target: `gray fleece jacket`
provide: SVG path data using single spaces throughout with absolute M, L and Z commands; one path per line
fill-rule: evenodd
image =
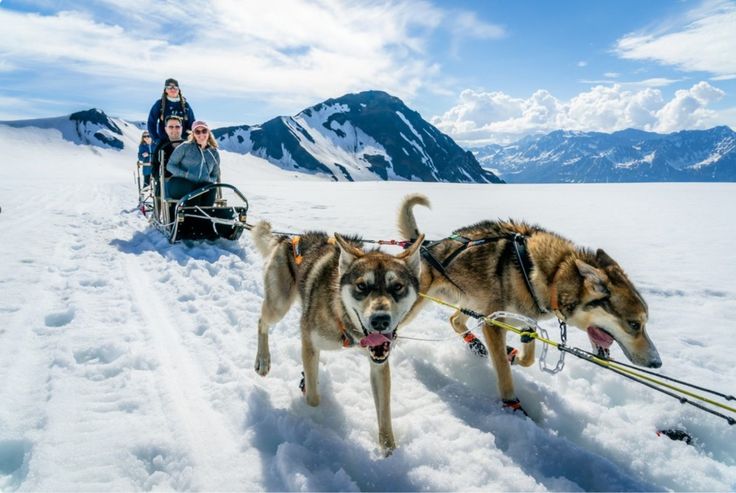
M 217 149 L 209 146 L 203 149 L 194 142 L 187 141 L 178 146 L 173 152 L 165 168 L 174 176 L 184 178 L 193 182 L 198 183 L 204 182 L 213 183 L 218 182 L 220 175 L 220 157 Z

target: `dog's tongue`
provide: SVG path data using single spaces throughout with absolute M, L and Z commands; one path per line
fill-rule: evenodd
M 387 342 L 391 343 L 391 339 L 382 334 L 377 332 L 373 332 L 360 340 L 360 347 L 372 347 L 379 346 Z
M 611 336 L 599 328 L 594 326 L 588 326 L 587 331 L 590 341 L 595 345 L 602 348 L 607 349 L 611 346 L 614 340 Z

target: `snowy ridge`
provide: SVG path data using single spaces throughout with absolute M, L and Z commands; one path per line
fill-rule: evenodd
M 94 109 L 77 112 L 67 116 L 39 119 L 10 121 L 0 122 L 0 125 L 6 125 L 19 128 L 30 127 L 45 129 L 53 129 L 59 131 L 64 139 L 79 145 L 88 145 L 105 148 L 123 149 L 128 146 L 137 149 L 144 124 L 129 122 L 121 119 L 108 117 L 101 109 Z
M 462 150 L 449 138 L 404 105 L 400 100 L 380 91 L 368 91 L 329 100 L 302 111 L 293 117 L 278 117 L 256 127 L 241 126 L 218 129 L 214 132 L 222 148 L 235 152 L 255 154 L 285 168 L 325 176 L 337 181 L 395 180 L 498 183 L 498 177 L 482 169 L 471 153 Z M 431 138 L 425 140 L 421 132 Z
M 736 181 L 736 133 L 724 126 L 705 130 L 682 131 L 670 134 L 659 134 L 631 129 L 613 133 L 557 131 L 546 135 L 527 137 L 509 146 L 491 145 L 473 151 L 484 167 L 498 171 L 507 180 L 513 182 L 641 182 L 664 181 Z
M 398 449 L 385 460 L 378 451 L 367 359 L 359 349 L 323 352 L 320 365 L 321 406 L 309 408 L 298 388 L 301 368 L 298 308 L 271 329 L 272 371 L 265 379 L 255 374 L 256 330 L 264 288 L 261 259 L 246 233 L 240 241 L 171 245 L 135 211 L 134 151 L 74 145 L 52 129 L 0 127 L 0 143 L 8 156 L 0 167 L 0 220 L 4 233 L 0 254 L 0 491 L 144 491 L 159 490 L 254 491 L 732 491 L 736 488 L 735 427 L 575 359 L 569 359 L 564 372 L 552 377 L 535 368 L 513 369 L 517 391 L 531 419 L 502 411 L 489 362 L 473 357 L 448 325 L 449 310 L 431 305 L 404 329 L 392 357 L 392 414 Z M 311 229 L 363 234 L 368 238 L 395 238 L 395 210 L 405 193 L 424 192 L 432 200 L 433 210 L 417 209 L 417 221 L 432 240 L 460 226 L 495 217 L 525 218 L 590 247 L 604 247 L 627 271 L 650 306 L 649 332 L 663 357 L 663 372 L 735 395 L 733 314 L 736 309 L 736 265 L 731 261 L 736 235 L 726 216 L 736 205 L 735 184 L 527 185 L 488 188 L 470 184 L 385 182 L 331 183 L 311 175 L 283 170 L 258 157 L 223 151 L 223 180 L 239 187 L 251 201 L 251 220 L 269 219 L 278 230 L 302 231 Z M 657 428 L 684 428 L 695 437 L 693 446 L 655 435 Z M 588 348 L 586 334 L 570 329 L 569 344 Z M 579 204 L 617 202 L 615 215 Z M 543 324 L 556 340 L 556 323 Z M 683 217 L 687 219 L 688 239 L 682 239 Z M 624 358 L 616 345 L 612 357 Z
M 349 111 L 346 105 L 335 104 L 322 106 L 318 110 L 307 113 L 303 112 L 299 113 L 292 121 L 301 128 L 302 132 L 294 132 L 295 137 L 300 140 L 300 145 L 332 171 L 332 176 L 343 176 L 349 180 L 366 180 L 375 179 L 375 175 L 371 164 L 365 156 L 379 156 L 387 162 L 386 179 L 401 179 L 392 171 L 391 158 L 382 145 L 377 142 L 371 137 L 348 121 L 341 123 L 336 120 L 329 120 L 332 115 Z M 320 129 L 328 128 L 332 131 L 323 133 Z M 349 174 L 343 173 L 346 167 Z

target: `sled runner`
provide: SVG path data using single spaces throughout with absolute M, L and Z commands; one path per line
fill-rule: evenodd
M 145 183 L 145 175 L 146 167 L 150 172 L 151 165 L 148 163 L 141 163 L 139 160 L 136 165 L 135 179 L 138 191 L 138 208 L 144 216 L 148 217 L 153 210 L 154 206 L 152 179 L 147 186 Z

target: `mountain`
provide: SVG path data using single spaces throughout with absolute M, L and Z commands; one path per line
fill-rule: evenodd
M 517 183 L 596 182 L 631 182 L 736 181 L 736 133 L 727 126 L 720 126 L 705 130 L 689 130 L 666 134 L 661 134 L 632 129 L 628 129 L 609 134 L 596 132 L 555 131 L 545 135 L 527 137 L 508 146 L 492 145 L 474 149 L 475 156 L 483 166 L 502 177 L 505 181 Z
M 47 129 L 55 129 L 61 132 L 63 138 L 76 144 L 123 150 L 126 144 L 137 147 L 144 123 L 133 123 L 121 119 L 108 117 L 102 110 L 94 108 L 77 112 L 67 116 L 39 119 L 8 121 L 0 122 L 0 124 L 16 127 L 33 127 Z
M 381 91 L 368 91 L 327 100 L 304 110 L 292 117 L 280 116 L 260 125 L 219 128 L 213 131 L 221 148 L 233 152 L 254 154 L 286 169 L 309 173 L 325 175 L 336 181 L 375 180 L 402 180 L 495 183 L 502 182 L 491 172 L 483 169 L 471 152 L 462 149 L 449 137 L 423 119 L 417 112 L 410 109 L 399 99 Z

